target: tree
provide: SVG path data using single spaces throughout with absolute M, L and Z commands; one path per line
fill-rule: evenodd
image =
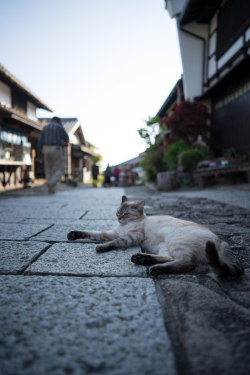
M 158 116 L 154 116 L 156 117 L 149 117 L 148 120 L 145 121 L 147 128 L 140 128 L 138 131 L 139 134 L 141 138 L 145 140 L 145 141 L 148 146 L 152 146 L 155 143 L 156 139 L 155 139 L 159 133 L 159 120 Z
M 146 172 L 147 180 L 151 181 L 155 179 L 158 172 L 165 170 L 165 166 L 163 160 L 163 142 L 160 131 L 159 126 L 159 118 L 157 116 L 150 118 L 146 121 L 146 128 L 142 128 L 137 131 L 143 140 L 144 139 L 148 147 L 145 152 L 143 159 L 140 164 L 145 171 Z
M 189 144 L 193 142 L 197 139 L 198 135 L 202 135 L 203 139 L 207 141 L 208 133 L 212 128 L 209 128 L 210 116 L 208 109 L 204 104 L 195 101 L 191 102 L 187 100 L 184 100 L 175 108 L 171 116 L 167 117 L 163 117 L 160 121 L 161 124 L 165 124 L 171 131 L 171 136 L 177 140 L 181 139 L 185 140 Z

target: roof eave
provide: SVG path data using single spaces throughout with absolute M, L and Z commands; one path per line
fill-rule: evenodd
M 208 23 L 210 19 L 211 19 L 213 15 L 220 6 L 222 0 L 190 0 L 186 2 L 185 7 L 179 17 L 179 24 L 182 26 L 188 23 L 195 21 L 199 23 Z
M 176 83 L 175 85 L 168 96 L 159 110 L 156 115 L 157 116 L 161 118 L 161 117 L 165 115 L 165 113 L 170 105 L 171 105 L 171 99 L 173 95 L 174 95 L 177 90 L 177 89 L 181 84 L 182 86 L 182 78 L 180 78 Z
M 41 100 L 27 87 L 12 74 L 0 64 L 0 76 L 3 75 L 9 82 L 12 86 L 17 87 L 23 91 L 31 100 L 38 108 L 44 109 L 48 111 L 53 112 L 53 110 Z
M 38 130 L 42 130 L 43 126 L 38 120 L 36 121 L 31 119 L 24 114 L 10 107 L 5 106 L 0 103 L 0 111 L 2 111 L 9 116 L 9 118 L 13 119 L 20 122 L 24 124 L 32 127 Z

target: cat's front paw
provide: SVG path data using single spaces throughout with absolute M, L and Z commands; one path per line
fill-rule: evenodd
M 75 240 L 79 238 L 79 232 L 77 231 L 70 231 L 67 235 L 68 240 Z
M 70 240 L 75 240 L 76 239 L 75 232 L 76 231 L 70 231 L 67 235 L 67 239 Z
M 131 259 L 131 263 L 132 262 L 137 265 L 144 265 L 144 262 L 145 258 L 143 254 L 139 253 L 132 255 Z

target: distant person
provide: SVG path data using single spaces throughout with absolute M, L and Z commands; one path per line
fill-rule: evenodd
M 95 187 L 97 186 L 97 182 L 99 173 L 99 168 L 96 164 L 96 163 L 92 166 L 92 170 L 93 186 Z
M 40 159 L 43 153 L 45 172 L 45 177 L 46 175 L 48 190 L 49 194 L 54 194 L 56 185 L 64 173 L 64 161 L 63 146 L 67 144 L 69 139 L 68 135 L 63 127 L 61 120 L 57 117 L 53 117 L 48 125 L 44 127 L 40 135 L 38 143 L 38 155 Z
M 113 174 L 115 178 L 115 185 L 116 187 L 120 184 L 119 183 L 120 169 L 117 167 L 115 167 L 113 171 Z
M 111 181 L 112 171 L 110 166 L 109 165 L 108 163 L 105 171 L 104 174 L 104 186 L 109 186 L 111 185 Z

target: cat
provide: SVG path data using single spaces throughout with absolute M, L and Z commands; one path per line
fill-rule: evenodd
M 227 252 L 227 243 L 221 240 L 211 231 L 205 226 L 192 222 L 165 215 L 155 216 L 146 216 L 144 212 L 145 200 L 138 203 L 129 201 L 125 195 L 122 198 L 121 204 L 116 213 L 119 224 L 115 229 L 108 231 L 70 231 L 66 237 L 70 240 L 74 240 L 82 238 L 96 241 L 105 242 L 96 246 L 96 252 L 104 252 L 116 249 L 124 249 L 136 246 L 140 246 L 145 253 L 137 253 L 132 256 L 131 261 L 137 265 L 150 266 L 149 271 L 151 276 L 156 276 L 164 274 L 175 274 L 196 271 L 195 273 L 213 271 L 213 273 L 219 277 L 232 276 L 239 276 L 244 272 L 243 267 L 235 260 L 231 259 Z

